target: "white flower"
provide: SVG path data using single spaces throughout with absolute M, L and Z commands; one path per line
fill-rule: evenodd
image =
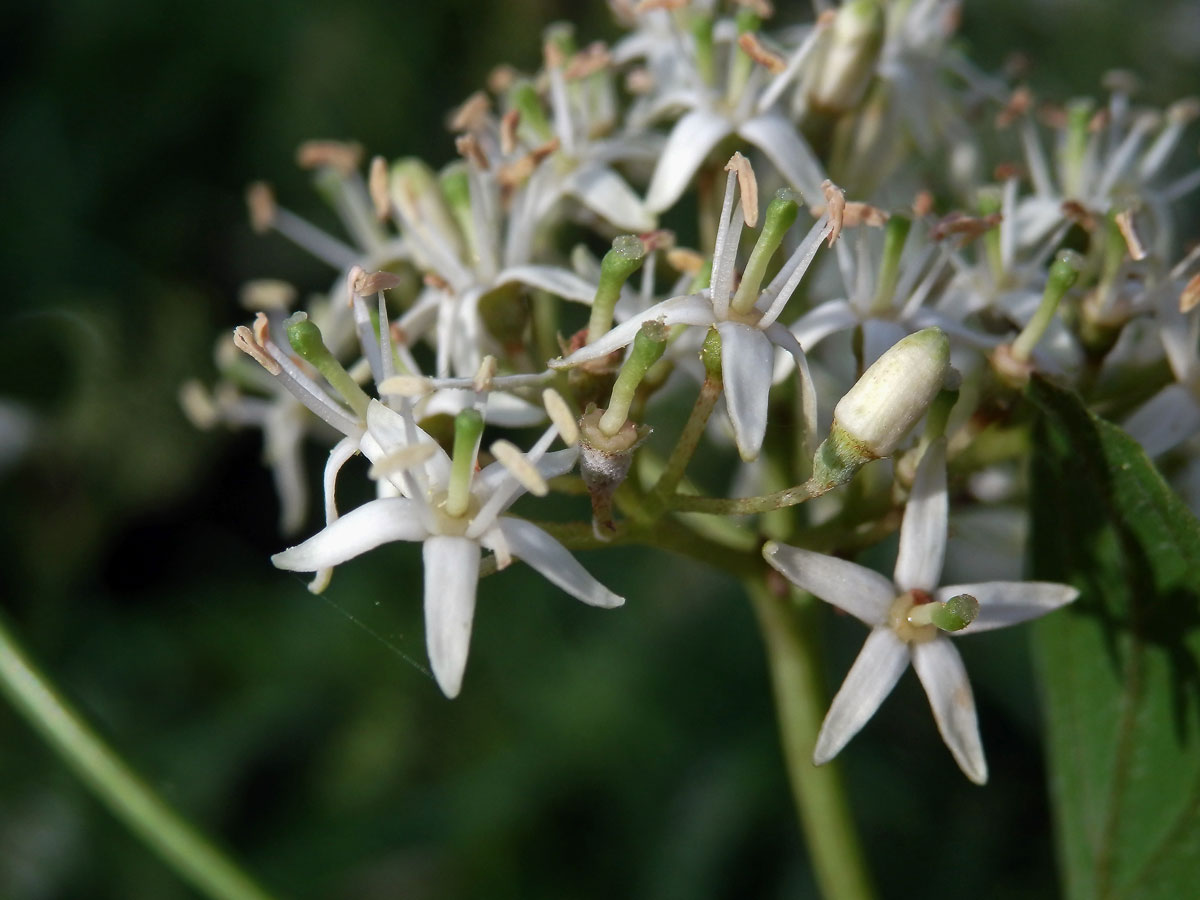
M 948 514 L 944 439 L 931 444 L 919 466 L 900 532 L 900 547 L 892 581 L 868 568 L 844 560 L 771 542 L 764 547 L 765 560 L 798 586 L 860 619 L 873 630 L 833 701 L 816 742 L 814 761 L 817 765 L 831 760 L 871 717 L 911 662 L 923 684 L 941 735 L 963 772 L 976 784 L 986 783 L 987 771 L 970 684 L 960 656 L 947 634 L 931 624 L 912 624 L 913 612 L 932 603 L 941 604 L 963 593 L 978 599 L 978 617 L 952 635 L 972 634 L 1033 619 L 1076 599 L 1078 590 L 1065 585 L 1041 582 L 991 582 L 937 587 L 945 553 Z
M 738 311 L 739 299 L 734 290 L 734 265 L 745 215 L 742 205 L 734 205 L 736 166 L 729 173 L 713 258 L 711 287 L 697 293 L 670 298 L 623 322 L 599 339 L 563 359 L 551 361 L 552 367 L 565 368 L 603 357 L 631 343 L 644 323 L 657 320 L 666 326 L 685 325 L 717 329 L 721 338 L 722 378 L 727 408 L 740 455 L 747 461 L 757 458 L 765 434 L 775 346 L 787 351 L 797 365 L 808 437 L 816 433 L 816 397 L 803 349 L 789 331 L 776 321 L 832 227 L 826 215 L 819 219 L 766 288 L 753 294 L 753 304 L 743 311 Z
M 459 693 L 467 660 L 482 548 L 494 551 L 501 569 L 513 558 L 520 558 L 566 592 L 590 605 L 608 608 L 622 605 L 625 600 L 594 580 L 558 541 L 530 522 L 502 515 L 524 490 L 544 479 L 568 472 L 578 456 L 576 449 L 546 453 L 558 430 L 550 427 L 526 458 L 494 463 L 471 477 L 464 513 L 450 515 L 447 502 L 453 476 L 451 459 L 410 419 L 373 400 L 369 406 L 362 450 L 401 494 L 368 502 L 334 521 L 312 538 L 271 557 L 276 567 L 296 571 L 319 571 L 337 565 L 385 543 L 398 540 L 422 542 L 424 563 L 424 603 L 427 645 L 432 671 L 442 691 L 450 698 Z M 475 467 L 472 453 L 469 466 L 462 467 L 468 474 Z

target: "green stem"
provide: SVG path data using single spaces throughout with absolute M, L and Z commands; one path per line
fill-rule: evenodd
M 66 703 L 21 647 L 4 620 L 0 618 L 0 691 L 98 798 L 183 879 L 212 900 L 270 900 L 271 895 L 254 883 L 252 879 L 160 798 L 88 726 L 77 712 Z
M 813 486 L 811 482 L 806 483 L 765 495 L 747 498 L 735 498 L 731 499 L 677 495 L 670 499 L 670 508 L 680 512 L 697 512 L 718 515 L 750 515 L 797 505 L 818 496 L 826 491 Z
M 695 403 L 678 441 L 672 451 L 665 468 L 651 492 L 652 502 L 665 508 L 669 498 L 675 493 L 704 432 L 708 420 L 722 391 L 722 383 L 709 377 L 703 382 Z
M 850 810 L 840 769 L 836 762 L 817 767 L 812 762 L 812 752 L 823 717 L 825 699 L 815 638 L 815 619 L 812 598 L 801 604 L 773 593 L 761 576 L 745 581 L 766 647 L 783 751 L 795 804 L 801 821 L 820 893 L 828 900 L 862 900 L 874 894 Z

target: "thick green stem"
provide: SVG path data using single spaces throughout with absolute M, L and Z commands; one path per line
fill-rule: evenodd
M 783 751 L 795 804 L 800 818 L 820 893 L 828 900 L 862 900 L 874 894 L 852 817 L 838 763 L 816 767 L 811 759 L 826 704 L 814 634 L 815 625 L 811 598 L 803 604 L 773 593 L 761 576 L 745 581 L 766 647 Z
M 677 495 L 670 499 L 669 506 L 678 512 L 697 512 L 718 515 L 749 515 L 797 505 L 820 495 L 824 490 L 814 487 L 810 481 L 806 483 L 773 493 L 756 497 L 731 499 Z
M 78 713 L 67 704 L 20 646 L 4 620 L 0 618 L 0 691 L 98 798 L 183 879 L 212 900 L 270 900 L 271 895 L 255 884 L 253 880 L 159 797 L 89 728 Z

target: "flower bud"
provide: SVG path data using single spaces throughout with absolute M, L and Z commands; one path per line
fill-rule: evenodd
M 949 342 L 941 328 L 930 327 L 901 339 L 875 362 L 835 407 L 831 433 L 818 449 L 814 460 L 813 483 L 824 489 L 848 481 L 861 466 L 874 459 L 890 456 L 901 441 L 926 412 L 945 381 L 949 364 Z
M 851 0 L 841 7 L 834 21 L 825 54 L 808 88 L 809 102 L 816 108 L 836 113 L 843 113 L 855 109 L 860 102 L 874 74 L 878 56 L 885 37 L 886 21 L 882 5 L 876 0 Z
M 881 356 L 838 403 L 834 411 L 834 429 L 840 428 L 870 459 L 890 456 L 900 442 L 923 415 L 944 383 L 949 363 L 949 342 L 941 328 L 930 327 L 903 338 Z

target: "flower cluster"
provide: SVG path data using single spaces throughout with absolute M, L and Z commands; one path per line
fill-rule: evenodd
M 461 690 L 479 575 L 521 559 L 572 596 L 602 608 L 624 602 L 582 569 L 569 550 L 640 541 L 714 562 L 734 556 L 765 577 L 763 559 L 796 585 L 862 620 L 873 630 L 831 707 L 814 752 L 817 763 L 831 759 L 870 717 L 911 661 L 954 758 L 973 782 L 987 779 L 972 695 L 953 637 L 1023 621 L 1073 601 L 1069 585 L 995 581 L 939 587 L 948 529 L 958 513 L 986 507 L 1021 528 L 1022 388 L 1036 372 L 1060 380 L 1126 426 L 1153 456 L 1177 452 L 1200 430 L 1200 254 L 1180 254 L 1174 207 L 1200 184 L 1200 169 L 1173 174 L 1195 102 L 1180 102 L 1161 112 L 1135 106 L 1127 80 L 1113 78 L 1105 101 L 1039 105 L 1025 86 L 979 72 L 953 43 L 957 2 L 850 0 L 806 24 L 771 31 L 766 0 L 620 0 L 611 4 L 628 33 L 613 45 L 578 46 L 569 27 L 547 30 L 539 71 L 501 69 L 451 116 L 457 160 L 437 170 L 414 158 L 364 161 L 359 147 L 321 140 L 304 145 L 299 155 L 343 220 L 346 236 L 330 236 L 277 204 L 265 184 L 248 192 L 254 226 L 287 237 L 331 265 L 335 286 L 299 310 L 294 289 L 278 281 L 252 283 L 243 298 L 258 316 L 217 353 L 223 379 L 212 391 L 190 383 L 182 398 L 196 422 L 261 426 L 289 533 L 308 524 L 300 448 L 310 438 L 332 446 L 323 481 L 325 528 L 272 558 L 279 568 L 317 573 L 312 589 L 323 590 L 336 566 L 387 541 L 422 542 L 427 649 L 438 684 L 449 697 Z M 557 489 L 591 496 L 590 521 L 539 525 L 508 512 L 517 497 Z M 380 497 L 341 516 L 334 495 L 341 465 L 358 453 L 368 457 Z M 841 557 L 899 528 L 900 551 L 892 580 Z M 729 479 L 706 496 L 686 476 L 694 452 L 730 453 Z M 643 442 L 651 427 L 675 441 L 664 458 Z M 694 403 L 686 423 L 670 421 L 671 396 Z M 550 423 L 526 453 L 516 447 L 521 430 Z M 568 254 L 561 247 L 567 224 L 585 238 Z M 727 516 L 717 530 L 682 512 Z M 508 433 L 483 449 L 484 428 Z M 824 553 L 805 548 L 819 526 Z

